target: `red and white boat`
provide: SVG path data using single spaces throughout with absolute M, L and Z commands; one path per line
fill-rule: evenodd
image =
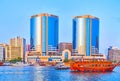
M 113 69 L 119 64 L 117 63 L 118 64 L 114 64 L 111 62 L 106 60 L 106 61 L 103 60 L 99 61 L 95 60 L 97 61 L 80 61 L 72 62 L 70 65 L 70 69 L 73 71 L 88 72 L 102 72 L 113 71 Z
M 4 65 L 3 64 L 3 62 L 0 62 L 0 66 Z

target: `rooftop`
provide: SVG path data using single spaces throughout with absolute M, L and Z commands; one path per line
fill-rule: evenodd
M 52 14 L 44 13 L 40 13 L 42 14 L 38 14 L 31 16 L 31 18 L 39 16 L 48 16 L 59 17 L 57 16 Z
M 81 16 L 75 16 L 72 18 L 91 18 L 100 19 L 96 17 L 91 15 L 85 15 Z

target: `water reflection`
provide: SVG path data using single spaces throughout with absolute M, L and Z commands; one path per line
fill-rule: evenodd
M 120 81 L 120 67 L 116 67 L 114 71 L 113 72 L 97 73 L 91 73 L 93 72 L 89 73 L 73 72 L 72 72 L 69 70 L 55 70 L 54 67 L 35 67 L 31 66 L 27 67 L 15 67 L 1 66 L 0 69 L 0 81 Z
M 75 81 L 79 80 L 80 81 L 120 81 L 120 80 L 119 76 L 115 77 L 117 76 L 113 76 L 119 74 L 120 76 L 120 73 L 119 73 L 115 71 L 111 72 L 93 72 L 95 73 L 89 72 L 85 73 L 81 72 L 70 72 L 74 78 L 75 79 L 77 78 L 77 80 Z M 72 81 L 73 79 L 73 78 L 71 79 Z M 119 67 L 119 69 L 120 69 L 120 68 Z
M 1 66 L 0 69 L 0 81 L 33 81 L 34 79 L 32 72 L 33 74 L 34 70 L 34 69 L 30 67 L 12 67 L 8 66 L 10 67 L 6 66 Z

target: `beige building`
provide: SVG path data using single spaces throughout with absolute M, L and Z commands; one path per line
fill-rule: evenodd
M 108 60 L 118 62 L 120 62 L 120 49 L 116 47 L 110 46 L 108 49 Z
M 17 37 L 15 38 L 11 38 L 10 40 L 9 51 L 10 59 L 14 59 L 20 57 L 24 60 L 25 52 L 25 44 L 26 42 L 24 38 Z
M 5 43 L 0 44 L 0 47 L 3 47 L 5 50 L 5 56 L 4 56 L 6 61 L 9 60 L 14 59 L 20 57 L 24 60 L 25 52 L 25 42 L 26 42 L 24 38 L 17 37 L 15 38 L 11 38 L 10 40 L 10 44 L 9 45 L 7 44 L 3 44 Z
M 106 56 L 103 54 L 94 54 L 90 56 L 75 56 L 77 55 L 73 56 L 71 55 L 71 51 L 67 49 L 61 52 L 63 53 L 59 55 L 55 55 L 49 56 L 50 55 L 46 56 L 42 56 L 40 53 L 40 52 L 33 51 L 29 52 L 31 51 L 26 52 L 26 62 L 35 63 L 38 57 L 40 60 L 40 61 L 45 62 L 51 61 L 54 62 L 58 62 L 66 60 L 64 59 L 69 59 L 80 60 L 82 58 L 86 59 L 84 60 L 98 59 L 106 59 Z

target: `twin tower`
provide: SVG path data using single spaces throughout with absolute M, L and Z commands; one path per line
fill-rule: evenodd
M 44 13 L 40 14 L 39 14 L 31 16 L 30 23 L 30 40 L 31 50 L 35 51 L 40 52 L 41 55 L 44 56 L 48 55 L 50 51 L 54 51 L 53 52 L 58 50 L 59 33 L 59 17 L 55 15 Z M 92 54 L 98 54 L 99 52 L 99 19 L 96 17 L 89 15 L 85 15 L 83 16 L 75 16 L 73 19 L 73 37 L 72 41 L 73 47 L 72 55 L 81 55 L 90 56 Z M 66 38 L 65 36 L 64 38 Z

